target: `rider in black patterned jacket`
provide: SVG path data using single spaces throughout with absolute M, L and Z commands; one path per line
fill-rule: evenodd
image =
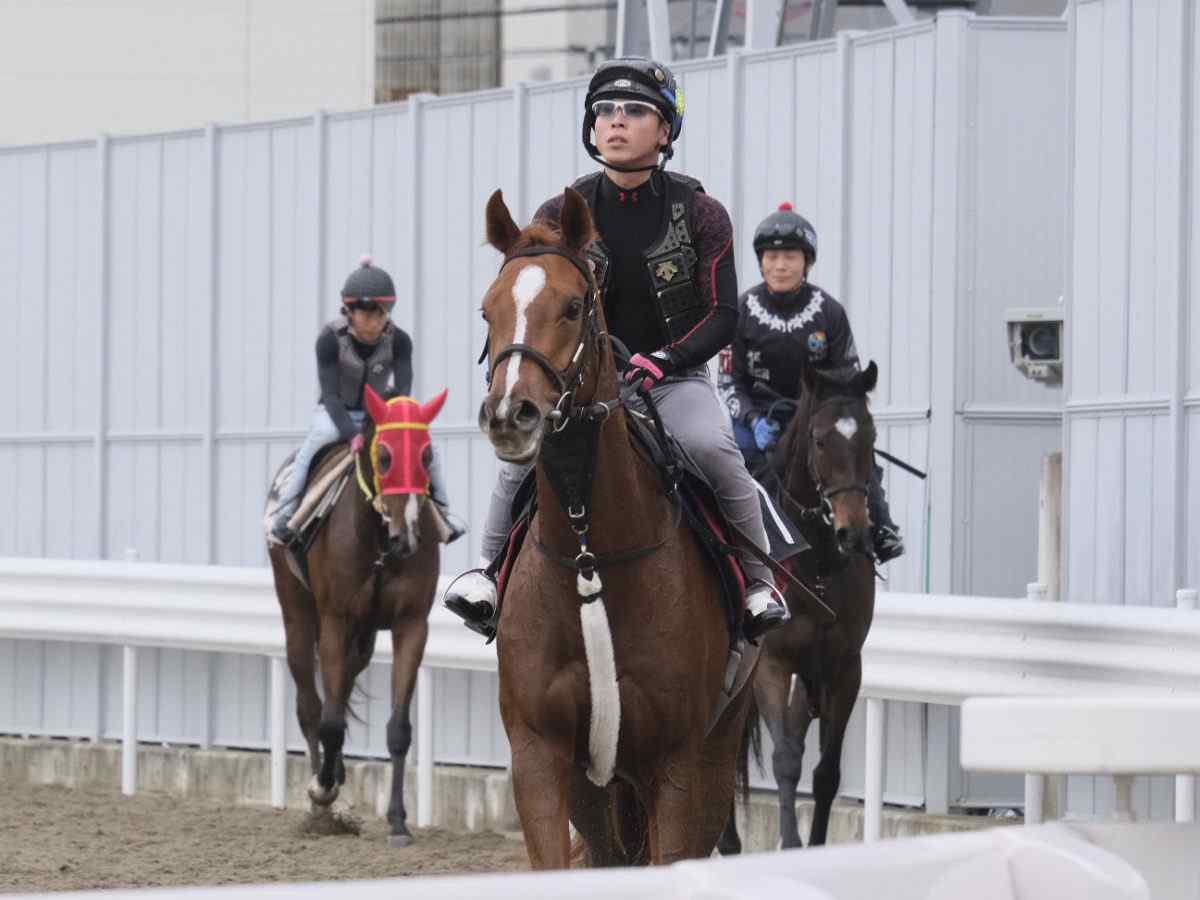
M 731 388 L 726 399 L 737 442 L 752 472 L 757 470 L 766 452 L 772 448 L 789 421 L 775 399 L 797 397 L 803 367 L 859 370 L 860 363 L 849 320 L 841 303 L 806 278 L 816 260 L 817 237 L 814 228 L 785 202 L 757 227 L 753 245 L 765 280 L 743 293 L 739 299 L 739 317 L 732 348 Z M 875 465 L 868 498 L 876 555 L 884 563 L 905 552 L 897 526 L 893 523 L 881 483 L 882 469 Z

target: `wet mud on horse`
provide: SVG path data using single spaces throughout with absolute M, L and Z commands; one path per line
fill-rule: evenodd
M 618 378 L 601 305 L 583 254 L 595 231 L 583 197 L 567 189 L 559 231 L 538 223 L 519 230 L 497 190 L 487 206 L 487 236 L 506 260 L 482 305 L 489 328 L 491 386 L 480 411 L 480 425 L 501 459 L 517 462 L 538 460 L 536 517 L 510 576 L 498 624 L 500 706 L 512 753 L 515 798 L 532 866 L 539 869 L 568 867 L 573 856 L 568 821 L 574 824 L 586 846 L 577 848 L 591 865 L 658 863 L 708 855 L 717 842 L 734 797 L 736 764 L 752 692 L 742 691 L 706 736 L 723 682 L 730 640 L 716 572 L 707 564 L 695 536 L 678 522 L 650 463 L 633 450 L 618 395 Z M 587 501 L 567 512 L 562 497 L 588 497 Z M 580 564 L 581 538 L 597 568 Z
M 387 726 L 387 743 L 392 765 L 391 796 L 388 811 L 393 847 L 411 843 L 403 794 L 405 761 L 412 735 L 409 708 L 428 633 L 427 620 L 436 591 L 440 553 L 435 512 L 427 494 L 429 454 L 428 424 L 441 408 L 445 394 L 422 406 L 408 397 L 383 401 L 367 386 L 369 418 L 364 447 L 357 455 L 358 474 L 341 494 L 307 554 L 309 587 L 289 569 L 283 546 L 269 546 L 269 555 L 286 634 L 287 661 L 297 689 L 297 717 L 306 742 L 313 777 L 307 790 L 315 808 L 332 805 L 346 777 L 342 753 L 346 730 L 346 717 L 355 681 L 371 660 L 379 629 L 391 631 L 393 652 L 391 687 L 392 710 Z M 311 478 L 314 484 L 342 453 L 339 447 Z M 322 691 L 317 690 L 318 660 Z
M 866 487 L 872 469 L 875 431 L 867 400 L 877 381 L 877 368 L 873 362 L 863 371 L 839 378 L 809 368 L 805 373 L 794 417 L 778 448 L 765 482 L 775 481 L 786 499 L 783 505 L 798 523 L 813 550 L 793 559 L 794 572 L 805 583 L 822 587 L 824 600 L 837 612 L 836 624 L 816 625 L 793 587 L 784 592 L 793 618 L 787 625 L 767 635 L 754 685 L 757 704 L 774 743 L 772 765 L 778 788 L 781 845 L 785 848 L 802 846 L 796 815 L 796 797 L 808 729 L 814 718 L 820 722 L 820 756 L 811 779 L 815 808 L 808 844 L 821 846 L 826 840 L 831 807 L 840 787 L 843 738 L 860 689 L 862 670 L 862 649 L 872 621 L 875 596 L 875 577 Z M 732 815 L 720 845 L 721 853 L 736 853 L 742 849 Z

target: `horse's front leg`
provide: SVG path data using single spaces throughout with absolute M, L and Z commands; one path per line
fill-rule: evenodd
M 521 725 L 509 732 L 512 755 L 512 773 L 514 798 L 524 834 L 532 869 L 564 869 L 570 866 L 570 843 L 568 822 L 570 773 L 569 754 L 562 748 L 555 748 L 551 741 Z
M 345 711 L 353 681 L 346 659 L 346 633 L 345 620 L 337 616 L 322 616 L 318 649 L 324 693 L 324 701 L 321 712 L 318 733 L 322 751 L 320 768 L 309 784 L 308 793 L 313 803 L 319 806 L 328 806 L 335 801 L 345 777 L 342 755 L 346 729 Z
M 862 666 L 861 655 L 856 653 L 845 661 L 843 665 L 834 671 L 828 708 L 821 711 L 821 758 L 813 774 L 814 815 L 810 837 L 810 846 L 824 845 L 826 838 L 831 808 L 840 786 L 840 767 L 844 735 L 861 686 Z
M 391 827 L 390 846 L 399 848 L 411 845 L 412 837 L 407 825 L 407 814 L 404 802 L 404 786 L 407 754 L 411 746 L 412 730 L 410 719 L 410 705 L 418 670 L 423 657 L 429 626 L 423 615 L 404 618 L 395 623 L 392 629 L 393 651 L 392 674 L 392 710 L 387 727 L 387 743 L 392 766 L 392 778 L 390 800 L 387 815 Z

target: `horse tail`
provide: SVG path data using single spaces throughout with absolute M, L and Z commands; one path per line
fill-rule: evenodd
M 749 762 L 752 757 L 757 767 L 761 770 L 763 766 L 761 722 L 756 698 L 751 688 L 749 707 L 737 759 L 735 782 L 736 793 L 744 804 L 748 803 L 750 795 Z

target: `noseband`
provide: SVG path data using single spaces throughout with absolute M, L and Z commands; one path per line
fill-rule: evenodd
M 574 418 L 591 414 L 591 406 L 579 408 L 574 405 L 574 395 L 583 384 L 586 368 L 583 353 L 588 343 L 597 333 L 596 316 L 598 300 L 598 291 L 593 275 L 584 261 L 558 247 L 547 245 L 526 247 L 507 256 L 501 266 L 501 270 L 515 259 L 548 255 L 558 256 L 568 261 L 580 274 L 587 284 L 582 315 L 583 321 L 578 341 L 567 369 L 559 371 L 545 354 L 526 343 L 510 343 L 493 357 L 489 366 L 486 379 L 489 387 L 498 366 L 515 353 L 525 355 L 539 366 L 559 391 L 560 396 L 558 402 L 548 418 L 554 431 L 561 431 Z M 481 363 L 487 359 L 490 347 L 490 336 L 479 359 Z M 611 411 L 606 405 L 604 415 Z

